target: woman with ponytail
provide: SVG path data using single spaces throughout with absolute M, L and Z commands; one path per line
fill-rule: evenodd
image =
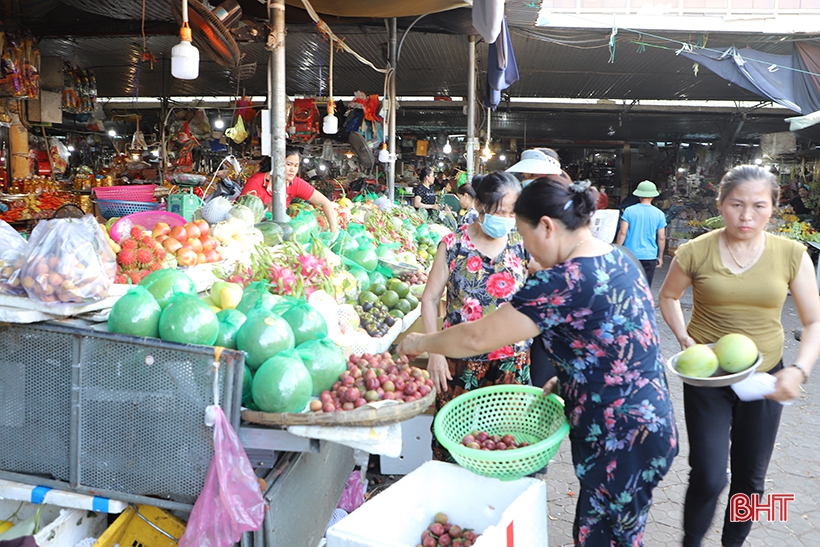
M 640 546 L 654 488 L 670 468 L 677 451 L 676 427 L 663 366 L 652 296 L 639 267 L 618 249 L 593 237 L 589 224 L 596 207 L 597 193 L 586 181 L 569 184 L 541 177 L 523 189 L 514 207 L 517 228 L 529 253 L 544 269 L 534 273 L 506 305 L 476 321 L 458 325 L 434 334 L 409 334 L 396 350 L 401 354 L 414 356 L 425 352 L 445 354 L 457 358 L 491 351 L 519 340 L 541 336 L 545 350 L 557 366 L 557 376 L 544 385 L 545 391 L 558 390 L 565 401 L 565 412 L 571 428 L 570 436 L 573 462 L 581 485 L 573 530 L 576 546 Z

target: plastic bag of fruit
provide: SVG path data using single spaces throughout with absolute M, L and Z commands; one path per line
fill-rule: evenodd
M 22 268 L 22 284 L 31 299 L 47 304 L 78 304 L 89 303 L 106 298 L 116 272 L 116 256 L 106 241 L 105 235 L 93 216 L 87 215 L 79 219 L 57 219 L 39 222 L 35 227 L 30 238 L 26 258 Z
M 21 283 L 21 271 L 25 256 L 27 242 L 17 231 L 4 221 L 0 220 L 0 294 L 11 295 L 25 295 L 26 292 Z

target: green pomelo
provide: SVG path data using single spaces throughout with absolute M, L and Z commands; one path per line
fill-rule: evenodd
M 745 370 L 751 366 L 757 361 L 759 354 L 756 344 L 748 337 L 742 334 L 728 334 L 719 339 L 714 350 L 718 360 L 719 366 L 728 373 L 736 373 Z
M 236 341 L 238 349 L 246 353 L 245 363 L 253 370 L 257 369 L 266 361 L 281 351 L 292 349 L 295 347 L 293 331 L 286 321 L 279 316 L 258 307 L 249 312 L 246 322 L 238 329 Z
M 286 412 L 297 413 L 304 410 L 310 399 L 313 389 L 311 376 L 296 351 L 292 350 L 286 350 L 265 361 L 259 368 L 254 375 L 252 383 L 252 394 L 254 403 L 263 411 L 267 412 L 282 413 Z
M 164 309 L 172 296 L 178 293 L 182 293 L 196 296 L 197 292 L 195 283 L 188 275 L 176 269 L 160 269 L 150 274 L 140 281 L 139 285 L 146 287 L 156 300 L 160 307 Z
M 296 349 L 311 377 L 313 382 L 313 396 L 318 396 L 323 390 L 330 390 L 341 374 L 346 368 L 346 360 L 342 351 L 338 345 L 326 338 L 312 340 L 300 345 Z
M 213 346 L 219 332 L 219 322 L 216 315 L 208 305 L 194 295 L 184 294 L 176 294 L 169 299 L 160 317 L 158 331 L 161 339 L 180 343 Z
M 137 285 L 133 287 L 113 305 L 108 318 L 108 328 L 109 332 L 132 335 L 133 336 L 159 338 L 158 327 L 162 309 L 153 296 L 145 287 Z
M 718 370 L 718 359 L 714 352 L 709 346 L 702 344 L 696 344 L 688 348 L 681 353 L 677 360 L 676 369 L 681 375 L 697 378 L 706 378 L 711 376 Z
M 246 320 L 246 315 L 234 309 L 224 309 L 216 314 L 219 322 L 219 333 L 215 345 L 231 349 L 237 349 L 236 342 L 236 337 L 239 329 Z

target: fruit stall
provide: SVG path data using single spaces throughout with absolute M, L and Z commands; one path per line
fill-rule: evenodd
M 211 429 L 202 418 L 207 406 L 221 407 L 258 477 L 267 508 L 260 532 L 262 544 L 317 545 L 353 470 L 367 453 L 400 455 L 402 423 L 423 413 L 434 401 L 433 385 L 425 369 L 388 353 L 401 333 L 418 326 L 420 297 L 439 241 L 449 230 L 421 219 L 412 208 L 364 202 L 338 202 L 340 233 L 330 234 L 323 213 L 306 204 L 289 208 L 289 222 L 267 221 L 261 200 L 249 195 L 232 202 L 219 196 L 190 211 L 190 219 L 163 209 L 145 186 L 146 209 L 119 216 L 40 220 L 26 240 L 6 223 L 0 223 L 0 314 L 3 323 L 0 344 L 0 479 L 174 511 L 191 512 L 215 455 Z

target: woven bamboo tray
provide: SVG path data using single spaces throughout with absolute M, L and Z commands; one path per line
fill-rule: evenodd
M 436 391 L 434 390 L 425 397 L 408 403 L 386 404 L 378 408 L 368 405 L 363 406 L 351 411 L 327 413 L 316 412 L 294 413 L 269 413 L 244 409 L 241 414 L 242 420 L 251 423 L 264 425 L 287 426 L 306 426 L 310 425 L 321 426 L 370 427 L 388 425 L 408 420 L 420 414 L 434 404 Z

